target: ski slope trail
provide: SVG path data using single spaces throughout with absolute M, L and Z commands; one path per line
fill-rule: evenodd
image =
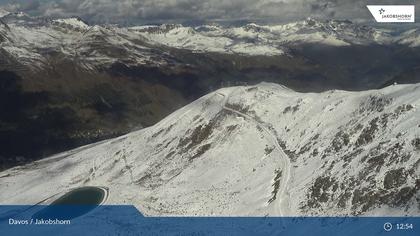
M 290 172 L 291 166 L 289 158 L 284 152 L 281 147 L 276 136 L 272 133 L 270 131 L 264 123 L 258 121 L 253 117 L 249 115 L 233 109 L 226 106 L 227 102 L 228 104 L 230 94 L 219 93 L 216 95 L 222 96 L 223 100 L 222 104 L 224 109 L 231 112 L 243 117 L 247 120 L 253 123 L 264 131 L 269 138 L 269 142 L 275 145 L 281 159 L 283 163 L 281 173 L 281 182 L 280 187 L 278 191 L 278 196 L 280 196 L 276 200 L 277 205 L 276 210 L 277 215 L 281 216 L 288 215 L 289 211 L 287 208 L 289 207 L 288 202 L 289 196 L 287 192 L 287 187 L 289 182 L 290 176 Z

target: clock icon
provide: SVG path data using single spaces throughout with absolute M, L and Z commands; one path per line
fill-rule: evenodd
M 388 232 L 392 230 L 392 226 L 393 227 L 391 223 L 387 222 L 388 223 L 385 223 L 383 227 L 384 227 L 384 230 Z

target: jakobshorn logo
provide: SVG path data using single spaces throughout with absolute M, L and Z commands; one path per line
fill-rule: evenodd
M 380 14 L 381 15 L 386 11 L 382 8 L 379 10 Z
M 367 7 L 377 22 L 384 23 L 411 23 L 415 22 L 415 6 L 413 5 L 368 5 Z

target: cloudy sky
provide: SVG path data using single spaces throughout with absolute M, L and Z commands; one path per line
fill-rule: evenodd
M 110 23 L 131 24 L 153 22 L 174 22 L 197 21 L 224 21 L 241 20 L 256 21 L 260 20 L 269 21 L 289 21 L 308 18 L 306 17 L 323 18 L 348 19 L 355 21 L 360 20 L 373 20 L 365 6 L 369 4 L 420 4 L 419 0 L 116 0 L 0 0 L 0 7 L 8 11 L 22 11 L 32 15 L 41 16 L 57 17 L 78 16 L 91 23 Z

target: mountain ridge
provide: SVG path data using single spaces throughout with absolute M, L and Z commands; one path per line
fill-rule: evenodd
M 120 137 L 70 151 L 24 166 L 14 168 L 1 173 L 1 184 L 0 201 L 7 204 L 21 203 L 32 204 L 38 202 L 48 203 L 50 196 L 64 193 L 70 189 L 82 186 L 103 186 L 109 188 L 109 204 L 133 204 L 146 215 L 255 216 L 271 215 L 283 216 L 314 215 L 320 216 L 377 215 L 420 215 L 419 194 L 420 182 L 420 125 L 418 121 L 420 101 L 419 84 L 390 86 L 384 89 L 359 92 L 349 92 L 336 90 L 319 93 L 298 93 L 283 86 L 267 83 L 257 85 L 226 88 L 211 93 L 176 111 L 154 126 Z
M 59 51 L 68 56 L 77 56 L 71 50 L 81 50 L 78 54 L 83 54 L 91 64 L 89 68 L 109 63 L 122 56 L 108 54 L 96 46 L 90 46 L 88 41 L 95 40 L 95 45 L 100 43 L 117 48 L 122 52 L 131 57 L 130 61 L 136 65 L 148 64 L 153 62 L 169 64 L 176 60 L 169 61 L 160 57 L 152 52 L 152 47 L 161 45 L 181 49 L 204 53 L 209 52 L 247 55 L 252 56 L 277 56 L 285 54 L 290 55 L 290 47 L 301 44 L 322 44 L 339 47 L 344 46 L 373 44 L 386 45 L 394 43 L 398 43 L 412 47 L 418 47 L 418 31 L 410 30 L 402 34 L 410 38 L 403 39 L 399 37 L 391 36 L 390 31 L 356 24 L 349 21 L 330 20 L 320 21 L 309 18 L 305 20 L 281 25 L 259 25 L 252 23 L 237 27 L 232 27 L 216 25 L 206 25 L 191 27 L 178 24 L 169 24 L 128 27 L 122 27 L 114 25 L 89 25 L 80 18 L 74 17 L 59 19 L 39 18 L 31 17 L 23 13 L 9 13 L 0 18 L 14 33 L 10 33 L 11 43 L 3 42 L 3 48 L 16 58 L 25 58 L 30 66 L 34 59 L 40 60 L 45 49 Z M 155 60 L 160 58 L 160 62 Z
M 282 84 L 301 92 L 320 92 L 333 89 L 342 89 L 359 91 L 384 87 L 394 84 L 419 82 L 417 62 L 420 58 L 420 47 L 410 47 L 416 44 L 418 31 L 412 30 L 400 35 L 392 35 L 389 31 L 338 20 L 321 21 L 310 19 L 288 24 L 266 25 L 249 24 L 224 26 L 215 24 L 196 26 L 186 26 L 169 24 L 129 27 L 114 25 L 91 25 L 76 17 L 61 19 L 33 17 L 23 13 L 10 13 L 0 19 L 6 24 L 0 24 L 0 88 L 3 102 L 0 108 L 0 141 L 4 144 L 0 152 L 0 170 L 28 162 L 85 144 L 120 135 L 155 124 L 167 115 L 182 106 L 218 88 L 235 85 L 253 85 L 264 81 Z M 392 40 L 381 42 L 391 36 Z

